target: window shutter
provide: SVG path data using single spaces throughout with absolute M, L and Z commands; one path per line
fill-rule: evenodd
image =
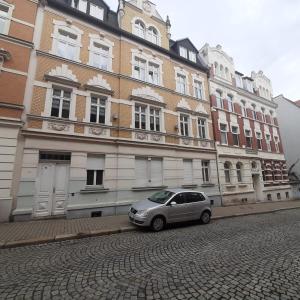
M 148 159 L 144 158 L 136 158 L 135 163 L 135 167 L 136 183 L 137 187 L 144 187 L 148 185 L 148 169 L 147 167 Z
M 104 170 L 105 168 L 105 160 L 104 156 L 89 156 L 87 160 L 87 170 Z
M 162 160 L 160 159 L 152 159 L 151 162 L 151 185 L 154 186 L 162 186 L 163 182 L 163 177 L 162 175 L 163 171 L 162 164 Z
M 184 169 L 184 184 L 192 184 L 193 182 L 193 171 L 192 160 L 185 160 L 183 161 Z

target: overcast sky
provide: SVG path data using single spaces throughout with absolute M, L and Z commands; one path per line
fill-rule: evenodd
M 189 37 L 199 50 L 206 42 L 213 46 L 220 44 L 227 53 L 234 58 L 236 69 L 246 75 L 250 75 L 252 71 L 262 70 L 272 80 L 274 97 L 281 93 L 292 100 L 300 100 L 300 0 L 180 0 L 152 0 L 157 6 L 159 12 L 164 19 L 169 14 L 172 25 L 172 38 L 177 39 Z M 117 10 L 118 0 L 105 0 L 112 10 Z

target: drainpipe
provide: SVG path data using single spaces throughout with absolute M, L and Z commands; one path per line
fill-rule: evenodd
M 221 206 L 223 206 L 223 195 L 220 182 L 220 176 L 219 167 L 219 163 L 218 152 L 216 152 L 216 158 L 217 168 L 217 172 L 218 184 L 220 196 L 221 202 Z M 216 149 L 216 145 L 215 143 L 215 147 Z

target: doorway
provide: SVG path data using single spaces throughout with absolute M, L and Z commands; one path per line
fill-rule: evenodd
M 55 163 L 39 163 L 38 177 L 36 182 L 37 188 L 36 202 L 34 212 L 34 217 L 44 217 L 51 216 L 64 215 L 65 213 L 66 205 L 68 197 L 69 170 L 70 167 L 69 164 Z

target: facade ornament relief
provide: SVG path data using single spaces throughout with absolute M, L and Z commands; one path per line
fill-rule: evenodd
M 163 138 L 159 135 L 154 134 L 152 135 L 151 136 L 152 141 L 156 142 L 160 142 L 162 139 Z
M 89 129 L 89 133 L 95 135 L 99 136 L 101 135 L 105 135 L 106 131 L 104 128 L 90 127 Z
M 101 88 L 112 91 L 111 87 L 105 79 L 99 74 L 96 76 L 95 76 L 87 82 L 87 85 Z
M 163 97 L 162 97 L 152 89 L 149 87 L 142 87 L 144 88 L 140 88 L 132 90 L 132 95 L 141 98 L 143 98 L 154 101 L 161 103 L 164 103 Z
M 64 124 L 60 123 L 49 122 L 48 125 L 48 129 L 56 131 L 69 131 L 70 127 L 68 124 Z
M 201 102 L 200 104 L 199 102 L 198 107 L 197 105 L 195 112 L 196 110 L 196 113 L 208 114 L 208 113 Z
M 192 142 L 188 139 L 182 139 L 183 144 L 186 145 L 190 145 L 190 142 Z
M 136 133 L 136 139 L 141 140 L 148 140 L 148 135 L 146 133 L 142 133 L 138 132 L 140 133 Z
M 54 77 L 62 78 L 65 79 L 70 80 L 76 82 L 78 82 L 76 75 L 73 74 L 72 69 L 71 71 L 68 67 L 68 65 L 62 64 L 62 66 L 59 66 L 54 69 L 51 70 L 48 75 Z
M 188 103 L 183 97 L 179 103 L 178 102 L 177 108 L 179 108 L 191 111 L 191 108 Z

